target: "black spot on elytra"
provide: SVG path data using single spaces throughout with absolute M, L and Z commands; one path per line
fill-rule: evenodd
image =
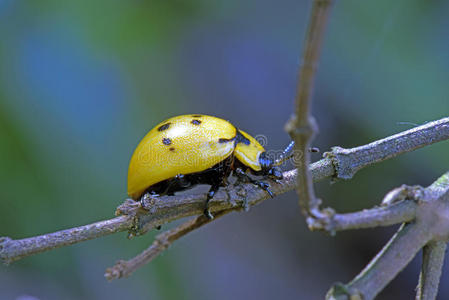
M 220 143 L 225 143 L 229 142 L 234 141 L 235 138 L 228 139 L 226 138 L 221 138 L 217 141 Z
M 191 124 L 196 125 L 200 125 L 201 123 L 201 121 L 199 120 L 193 119 L 191 122 Z
M 163 144 L 168 145 L 169 145 L 173 142 L 168 138 L 163 138 L 162 140 Z
M 174 147 L 170 147 L 169 150 L 173 152 L 174 150 L 175 152 L 175 148 Z
M 202 117 L 202 115 L 192 115 L 192 117 L 197 118 Z
M 165 124 L 164 124 L 157 128 L 159 129 L 156 130 L 160 131 L 163 131 L 169 128 L 171 123 L 167 123 Z

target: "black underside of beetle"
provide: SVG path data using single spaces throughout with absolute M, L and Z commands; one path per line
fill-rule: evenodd
M 216 186 L 218 188 L 226 185 L 226 179 L 231 173 L 234 161 L 234 157 L 232 154 L 231 156 L 210 168 L 203 171 L 189 174 L 180 174 L 172 178 L 160 182 L 149 187 L 146 191 L 146 193 L 162 195 L 173 195 L 177 192 L 192 188 L 196 185 L 203 184 L 211 185 L 212 187 Z

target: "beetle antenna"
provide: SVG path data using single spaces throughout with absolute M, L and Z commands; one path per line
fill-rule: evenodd
M 280 159 L 275 160 L 273 164 L 274 166 L 278 166 L 280 165 L 287 160 L 294 156 L 294 152 L 289 154 L 293 148 L 295 144 L 294 140 L 293 142 L 292 140 L 289 144 L 283 151 L 279 158 Z

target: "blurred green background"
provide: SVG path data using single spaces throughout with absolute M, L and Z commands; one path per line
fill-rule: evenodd
M 213 1 L 207 0 L 173 1 L 40 1 L 0 0 L 0 235 L 21 238 L 85 224 L 112 217 L 115 208 L 126 196 L 127 167 L 133 149 L 148 130 L 167 117 L 188 113 L 212 114 L 227 119 L 253 135 L 264 134 L 269 138 L 268 149 L 280 149 L 290 140 L 283 127 L 292 110 L 299 58 L 311 1 Z M 129 241 L 123 233 L 59 249 L 22 260 L 7 267 L 0 265 L 0 299 L 14 299 L 26 295 L 44 299 L 321 299 L 334 281 L 348 282 L 360 271 L 391 236 L 395 228 L 343 232 L 334 237 L 308 231 L 298 208 L 295 193 L 291 192 L 268 201 L 246 213 L 234 213 L 182 239 L 161 256 L 129 278 L 108 282 L 103 278 L 104 270 L 118 260 L 132 257 L 151 244 L 153 233 Z M 346 0 L 335 4 L 328 27 L 315 90 L 314 112 L 321 130 L 313 145 L 326 152 L 331 146 L 353 147 L 410 128 L 405 122 L 420 124 L 449 115 L 449 1 L 398 0 L 362 1 Z M 327 181 L 316 185 L 318 195 L 340 211 L 352 211 L 376 205 L 387 191 L 403 183 L 427 185 L 449 168 L 448 141 L 397 158 L 362 171 L 352 180 L 331 185 Z M 378 297 L 382 299 L 412 299 L 419 272 L 419 257 Z M 449 270 L 445 269 L 438 299 L 449 299 Z

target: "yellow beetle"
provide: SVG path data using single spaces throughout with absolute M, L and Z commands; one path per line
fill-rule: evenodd
M 218 190 L 220 186 L 226 186 L 226 180 L 232 172 L 240 179 L 254 184 L 264 189 L 272 196 L 268 184 L 251 178 L 247 173 L 266 176 L 272 179 L 282 179 L 282 171 L 276 166 L 286 159 L 286 154 L 293 148 L 293 142 L 285 149 L 280 159 L 276 160 L 269 159 L 264 149 L 257 140 L 245 132 L 238 129 L 228 121 L 216 117 L 197 114 L 192 114 L 173 117 L 162 122 L 152 129 L 141 141 L 132 155 L 128 172 L 128 196 L 137 201 L 148 192 L 151 196 L 164 195 L 172 195 L 176 192 L 190 188 L 197 184 L 207 184 L 212 185 L 207 195 L 206 206 L 204 213 L 207 217 L 212 218 L 208 208 L 209 201 Z

